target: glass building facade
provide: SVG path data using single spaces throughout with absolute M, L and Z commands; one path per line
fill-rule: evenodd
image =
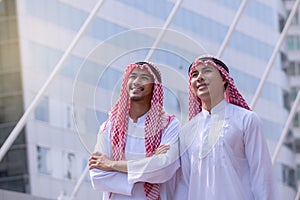
M 300 88 L 300 34 L 299 30 L 300 26 L 300 9 L 299 6 L 292 20 L 291 26 L 288 32 L 286 43 L 288 56 L 289 58 L 289 62 L 287 70 L 289 75 L 290 90 L 290 94 L 289 98 L 290 102 L 290 106 L 294 104 L 298 93 Z M 291 124 L 289 132 L 289 138 L 288 142 L 292 147 L 295 152 L 295 165 L 296 165 L 294 173 L 296 176 L 296 180 L 299 186 L 300 178 L 300 132 L 300 105 L 298 105 Z M 288 13 L 290 13 L 292 9 L 295 2 L 294 0 L 290 1 L 285 1 L 285 7 Z
M 0 144 L 2 145 L 20 118 L 24 111 L 23 100 L 22 79 L 19 49 L 19 44 L 17 20 L 16 4 L 15 0 L 5 0 L 0 2 Z M 0 164 L 0 188 L 3 189 L 21 192 L 30 192 L 29 187 L 28 164 L 25 132 L 23 130 L 13 144 Z

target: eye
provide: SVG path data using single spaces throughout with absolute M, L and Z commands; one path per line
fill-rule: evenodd
M 129 78 L 132 79 L 136 78 L 136 75 L 135 74 L 131 74 L 130 73 Z
M 191 77 L 196 78 L 198 76 L 198 72 L 196 71 L 195 71 L 191 73 Z
M 145 81 L 149 80 L 149 77 L 145 76 L 142 76 L 141 79 Z
M 209 68 L 206 69 L 205 70 L 204 68 L 203 73 L 207 73 L 213 71 Z

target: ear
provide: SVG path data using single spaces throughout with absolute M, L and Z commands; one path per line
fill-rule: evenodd
M 228 83 L 223 75 L 222 78 L 224 80 L 222 80 L 225 90 L 226 90 Z
M 227 82 L 224 76 L 222 75 L 221 74 L 223 84 L 225 84 Z

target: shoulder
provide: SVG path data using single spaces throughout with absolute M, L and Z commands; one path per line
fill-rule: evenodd
M 162 120 L 163 120 L 163 125 L 165 128 L 166 129 L 170 128 L 171 127 L 175 127 L 180 128 L 181 126 L 181 124 L 177 117 L 175 115 L 171 115 L 167 113 L 165 113 Z
M 239 115 L 240 117 L 251 118 L 259 119 L 258 115 L 256 114 L 257 113 L 251 110 L 248 110 L 239 106 L 229 103 L 228 102 L 227 106 L 234 116 L 235 115 Z
M 174 116 L 168 116 L 167 118 L 168 120 L 166 125 L 164 122 L 162 136 L 162 141 L 167 144 L 170 143 L 171 143 L 176 140 L 177 142 L 178 138 L 178 135 L 180 131 L 181 125 L 178 119 Z
M 99 130 L 99 134 L 106 133 L 108 133 L 110 131 L 112 123 L 111 124 L 111 120 L 108 119 L 102 123 Z
M 248 110 L 244 108 L 231 104 L 228 105 L 229 109 L 232 112 L 228 115 L 230 116 L 233 116 L 233 119 L 240 119 L 238 120 L 240 123 L 241 121 L 244 126 L 244 127 L 255 126 L 261 126 L 262 122 L 260 118 L 256 112 L 251 110 Z
M 176 116 L 172 116 L 174 117 L 171 117 L 170 122 L 170 124 L 177 125 L 177 126 L 181 126 L 181 124 L 179 120 Z

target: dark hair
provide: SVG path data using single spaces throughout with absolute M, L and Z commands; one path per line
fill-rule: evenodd
M 199 60 L 205 61 L 209 60 L 222 67 L 223 68 L 229 73 L 229 68 L 220 60 L 216 58 L 210 57 L 203 57 L 199 58 Z M 189 67 L 188 71 L 189 73 L 191 68 L 193 64 L 193 62 Z
M 147 62 L 141 61 L 142 62 L 137 62 L 134 64 L 142 65 L 146 64 L 151 70 L 155 75 L 158 81 L 161 83 L 162 81 L 161 77 L 157 70 L 156 70 L 154 66 Z

